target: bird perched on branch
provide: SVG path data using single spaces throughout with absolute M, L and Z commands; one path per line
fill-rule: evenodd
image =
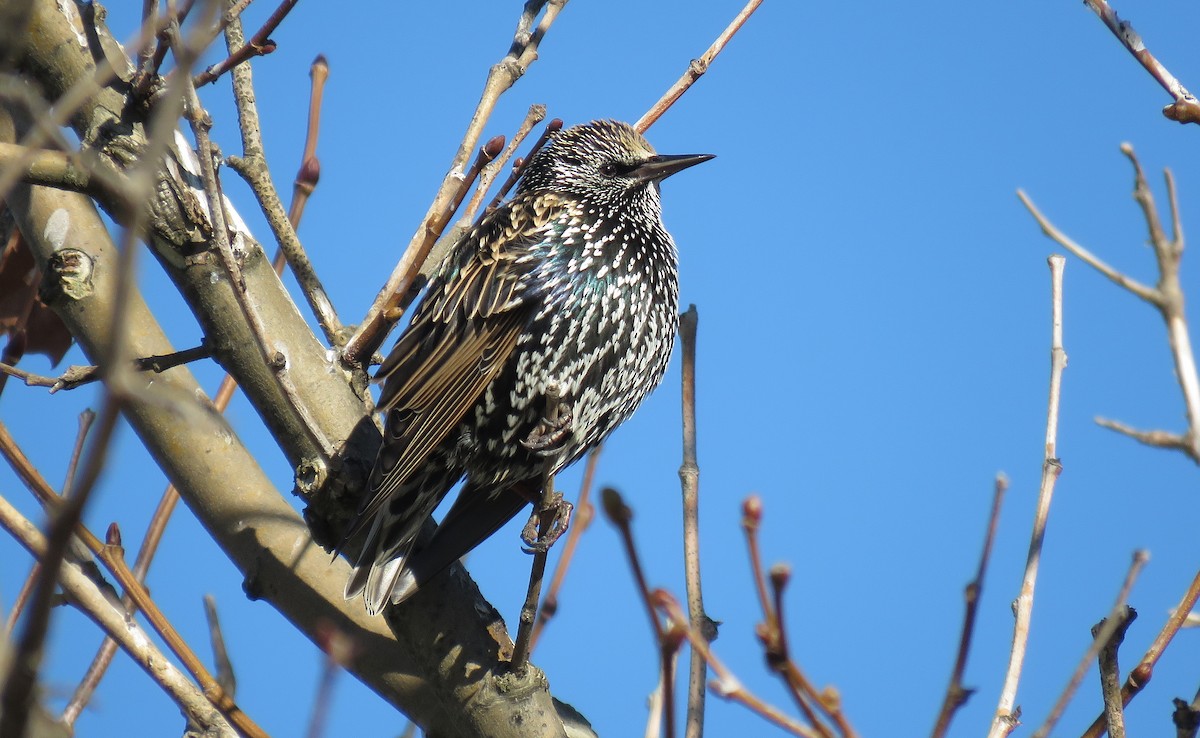
M 515 194 L 460 239 L 435 273 L 407 328 L 379 369 L 375 380 L 384 383 L 377 407 L 385 413 L 385 435 L 362 503 L 345 539 L 368 530 L 361 555 L 346 588 L 347 600 L 363 593 L 367 611 L 375 615 L 388 603 L 402 600 L 517 514 L 540 491 L 544 472 L 571 465 L 628 418 L 662 378 L 668 363 L 678 322 L 677 252 L 661 220 L 659 183 L 668 176 L 709 159 L 711 155 L 659 155 L 629 124 L 598 121 L 555 132 L 524 166 Z M 452 487 L 465 477 L 463 488 L 432 539 L 417 546 L 418 531 Z M 547 389 L 560 398 L 547 419 Z

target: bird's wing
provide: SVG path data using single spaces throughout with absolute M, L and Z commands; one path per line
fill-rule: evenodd
M 546 237 L 546 225 L 557 213 L 553 207 L 524 207 L 510 203 L 491 215 L 462 239 L 423 299 L 407 329 L 378 370 L 375 380 L 384 382 L 377 408 L 385 413 L 385 438 L 358 515 L 346 538 L 363 528 L 475 405 L 483 391 L 505 365 L 532 310 L 536 291 L 527 278 L 533 264 L 521 258 Z

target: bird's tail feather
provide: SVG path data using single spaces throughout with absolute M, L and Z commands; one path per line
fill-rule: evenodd
M 369 614 L 374 615 L 382 611 L 398 581 L 402 577 L 421 528 L 456 481 L 447 470 L 439 474 L 430 474 L 406 484 L 396 493 L 396 497 L 376 511 L 356 565 L 346 584 L 345 597 L 348 601 L 362 594 Z
M 450 510 L 442 520 L 432 538 L 406 556 L 401 569 L 396 572 L 391 591 L 392 601 L 398 603 L 413 595 L 420 587 L 470 551 L 516 515 L 527 503 L 527 498 L 510 488 L 493 491 L 469 485 L 459 494 Z

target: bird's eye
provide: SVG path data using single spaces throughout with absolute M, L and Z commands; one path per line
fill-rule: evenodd
M 603 175 L 611 177 L 617 175 L 619 171 L 618 165 L 614 162 L 605 162 L 600 168 L 600 171 Z

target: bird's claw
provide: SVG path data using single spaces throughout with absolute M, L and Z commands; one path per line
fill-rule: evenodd
M 552 420 L 548 418 L 542 418 L 537 425 L 521 443 L 526 449 L 544 458 L 554 455 L 563 449 L 573 434 L 573 415 L 570 405 L 566 403 L 560 403 L 557 408 L 557 417 Z
M 522 541 L 526 544 L 525 553 L 544 553 L 565 533 L 569 526 L 574 507 L 572 503 L 565 500 L 560 493 L 554 493 L 550 503 L 542 509 L 535 508 L 521 533 Z M 540 533 L 543 521 L 547 523 L 544 534 Z

